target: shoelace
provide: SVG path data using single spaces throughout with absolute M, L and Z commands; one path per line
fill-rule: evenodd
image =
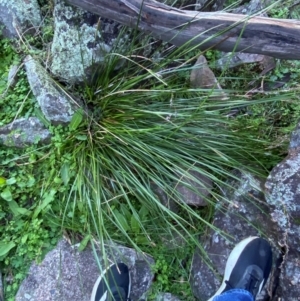
M 130 301 L 130 299 L 126 297 L 124 289 L 119 287 L 117 290 L 112 291 L 112 299 L 110 300 L 117 301 Z
M 256 290 L 258 286 L 259 280 L 259 279 L 255 274 L 251 273 L 249 273 L 247 278 L 244 283 L 245 283 L 245 286 L 243 287 L 238 287 L 244 289 L 248 291 L 253 295 L 256 295 Z M 234 289 L 237 287 L 234 287 L 227 279 L 225 282 L 228 288 L 228 289 L 225 290 Z
M 250 273 L 249 276 L 247 283 L 248 285 L 246 286 L 246 290 L 247 290 L 254 295 L 257 293 L 256 291 L 258 287 L 259 279 L 256 274 Z

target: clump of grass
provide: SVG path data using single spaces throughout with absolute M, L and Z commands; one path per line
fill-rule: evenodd
M 195 172 L 212 180 L 214 187 L 207 201 L 212 207 L 220 198 L 219 188 L 231 175 L 233 169 L 250 170 L 255 173 L 267 170 L 267 165 L 276 159 L 266 148 L 265 142 L 236 129 L 236 120 L 227 117 L 228 110 L 250 104 L 245 100 L 212 101 L 209 96 L 214 92 L 201 89 L 190 89 L 186 81 L 186 74 L 190 73 L 192 66 L 183 63 L 182 53 L 189 53 L 185 48 L 169 50 L 159 63 L 148 58 L 137 57 L 133 48 L 127 56 L 112 52 L 107 57 L 104 69 L 97 72 L 98 80 L 95 86 L 85 88 L 85 100 L 88 110 L 80 119 L 67 141 L 65 151 L 71 153 L 74 160 L 73 168 L 76 172 L 68 198 L 73 214 L 63 216 L 64 226 L 78 229 L 78 220 L 76 213 L 86 211 L 84 228 L 101 240 L 108 239 L 118 240 L 140 249 L 142 245 L 154 246 L 160 233 L 171 230 L 183 236 L 195 236 L 204 225 L 211 226 L 205 212 L 187 206 L 176 188 L 180 184 L 188 185 L 186 178 L 194 180 L 201 185 L 201 181 L 192 175 Z M 176 202 L 179 208 L 179 212 L 173 212 L 159 200 L 155 188 L 159 187 L 166 195 L 169 201 Z M 120 70 L 114 70 L 121 60 L 123 65 Z

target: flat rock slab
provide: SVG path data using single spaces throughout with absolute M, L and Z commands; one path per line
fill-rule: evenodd
M 5 126 L 0 128 L 0 142 L 7 146 L 12 147 L 24 148 L 33 144 L 45 144 L 50 143 L 51 139 L 51 133 L 45 127 L 41 121 L 35 117 L 31 117 L 27 119 L 24 118 L 18 119 L 11 123 Z
M 275 246 L 277 239 L 276 225 L 272 221 L 269 215 L 269 209 L 262 193 L 259 191 L 262 184 L 260 181 L 249 174 L 243 174 L 236 177 L 241 178 L 240 184 L 238 181 L 229 183 L 228 187 L 224 187 L 224 196 L 228 201 L 222 200 L 217 206 L 213 221 L 213 226 L 220 230 L 211 230 L 206 237 L 201 239 L 201 243 L 203 250 L 207 255 L 206 257 L 199 251 L 194 254 L 192 269 L 192 277 L 191 284 L 195 296 L 201 300 L 208 300 L 218 289 L 222 281 L 226 263 L 230 253 L 236 244 L 242 240 L 250 236 L 257 236 L 266 237 Z M 268 284 L 263 290 L 256 300 L 263 300 L 268 295 L 268 291 L 273 291 L 272 282 L 272 276 Z M 274 271 L 277 260 L 280 260 L 279 250 L 274 248 Z
M 100 274 L 100 266 L 103 270 L 111 262 L 125 262 L 129 267 L 132 281 L 131 300 L 138 300 L 149 288 L 152 280 L 154 276 L 150 269 L 150 265 L 154 264 L 154 260 L 147 255 L 139 254 L 134 250 L 129 248 L 114 244 L 109 244 L 104 246 L 106 253 L 108 257 L 108 261 L 104 264 L 103 257 L 98 252 L 99 267 L 92 248 L 87 248 L 83 251 L 79 252 L 76 246 L 71 246 L 66 240 L 61 240 L 58 244 L 56 248 L 48 253 L 41 264 L 32 263 L 27 277 L 23 282 L 20 287 L 15 300 L 18 301 L 55 301 L 59 300 L 68 301 L 89 301 L 93 287 Z
M 271 70 L 276 66 L 274 58 L 267 56 L 258 54 L 242 53 L 223 53 L 223 54 L 222 58 L 221 58 L 215 62 L 215 67 L 220 69 L 225 70 L 228 68 L 233 68 L 242 65 L 246 64 L 255 63 L 260 65 L 262 70 L 262 74 L 264 74 Z

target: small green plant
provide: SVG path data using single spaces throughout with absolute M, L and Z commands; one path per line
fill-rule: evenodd
M 10 41 L 7 39 L 1 39 L 0 42 L 0 109 L 0 126 L 7 124 L 11 122 L 19 116 L 28 116 L 32 113 L 33 107 L 32 97 L 30 92 L 30 88 L 24 71 L 20 65 L 20 59 L 13 48 Z M 8 83 L 8 74 L 9 70 L 12 65 L 18 66 L 18 72 L 14 75 L 18 77 L 18 81 L 14 87 L 10 87 L 10 83 Z
M 160 291 L 169 291 L 170 289 L 169 285 L 170 281 L 171 272 L 172 272 L 164 256 L 160 255 L 159 258 L 156 258 L 155 265 L 153 269 L 154 273 L 156 273 L 156 281 L 158 285 L 159 287 L 160 285 Z
M 157 295 L 161 292 L 171 292 L 177 296 L 181 299 L 187 300 L 194 301 L 195 299 L 192 293 L 189 283 L 190 274 L 189 273 L 190 267 L 192 260 L 194 249 L 188 244 L 184 246 L 182 245 L 175 248 L 170 248 L 163 244 L 156 248 L 156 251 L 152 253 L 155 260 L 155 264 L 153 267 L 154 277 L 154 281 L 148 294 L 148 300 L 155 300 Z
M 6 300 L 11 301 L 13 300 L 21 281 L 25 278 L 28 269 L 33 260 L 39 262 L 47 252 L 55 246 L 57 242 L 59 232 L 57 228 L 47 229 L 44 227 L 42 219 L 36 219 L 30 220 L 19 216 L 18 218 L 14 218 L 5 225 L 5 231 L 2 231 L 1 236 L 0 254 L 1 268 L 2 273 L 9 279 L 5 287 L 6 296 Z M 6 256 L 9 251 L 14 249 L 14 252 L 10 252 L 10 256 Z M 1 219 L 1 223 L 3 224 L 3 219 Z
M 270 8 L 268 11 L 268 15 L 273 18 L 284 19 L 299 19 L 300 15 L 299 10 L 300 12 L 299 3 L 296 1 L 291 0 L 281 1 L 280 0 L 276 1 L 274 0 L 272 4 L 271 2 Z

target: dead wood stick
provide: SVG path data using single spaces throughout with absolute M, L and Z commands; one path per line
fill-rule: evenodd
M 141 31 L 178 46 L 182 46 L 186 43 L 190 43 L 197 46 L 202 50 L 212 47 L 219 50 L 228 52 L 233 51 L 240 51 L 250 53 L 262 54 L 278 58 L 287 59 L 300 59 L 300 21 L 296 20 L 275 19 L 255 16 L 251 17 L 238 14 L 232 14 L 221 12 L 199 12 L 176 9 L 152 0 L 64 0 L 69 4 L 110 19 L 131 27 L 138 27 Z

